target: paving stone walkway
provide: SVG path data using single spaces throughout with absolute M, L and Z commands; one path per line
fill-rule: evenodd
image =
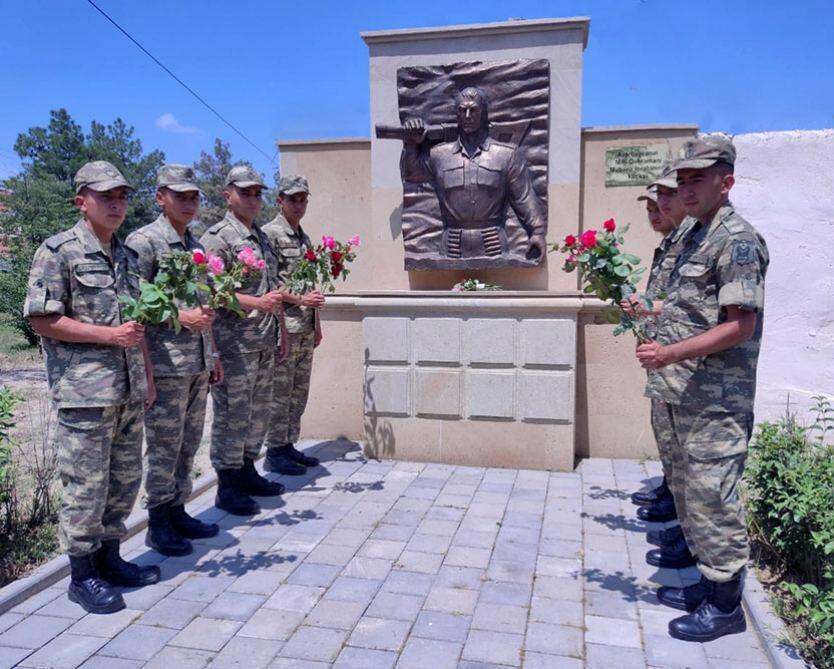
M 187 669 L 234 667 L 284 669 L 480 669 L 516 667 L 531 669 L 689 668 L 754 669 L 770 667 L 754 631 L 702 645 L 675 641 L 666 635 L 667 622 L 679 613 L 658 605 L 653 593 L 659 584 L 679 585 L 697 578 L 695 571 L 656 570 L 645 563 L 647 525 L 637 520 L 627 495 L 660 474 L 655 463 L 600 459 L 585 460 L 574 474 L 364 460 L 355 443 L 330 441 L 307 445 L 322 459 L 322 466 L 302 477 L 281 479 L 291 490 L 281 499 L 262 499 L 263 513 L 247 521 L 213 508 L 213 489 L 188 507 L 223 528 L 218 537 L 200 542 L 192 556 L 165 559 L 143 547 L 144 532 L 124 546 L 132 559 L 161 565 L 163 580 L 157 585 L 125 592 L 126 610 L 106 616 L 87 615 L 67 599 L 64 580 L 0 616 L 0 667 L 50 667 Z

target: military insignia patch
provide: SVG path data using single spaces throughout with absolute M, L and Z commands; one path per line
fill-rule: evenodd
M 754 253 L 753 244 L 749 241 L 736 241 L 733 243 L 732 254 L 732 260 L 734 264 L 747 264 L 753 262 L 754 258 Z

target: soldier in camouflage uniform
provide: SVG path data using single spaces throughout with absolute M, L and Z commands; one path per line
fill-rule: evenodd
M 71 570 L 68 597 L 91 613 L 110 613 L 126 606 L 117 586 L 139 586 L 157 582 L 161 576 L 158 567 L 143 567 L 121 560 L 118 546 L 126 531 L 124 522 L 133 507 L 141 481 L 142 420 L 145 407 L 153 403 L 154 391 L 142 324 L 122 319 L 118 297 L 137 288 L 129 279 L 128 260 L 129 252 L 113 234 L 126 218 L 129 184 L 115 167 L 103 160 L 83 165 L 75 175 L 76 203 L 84 217 L 73 228 L 48 238 L 34 254 L 24 311 L 34 331 L 42 337 L 49 386 L 58 417 L 55 439 L 63 493 L 59 517 L 59 537 L 62 550 L 69 555 Z
M 223 363 L 224 380 L 212 388 L 213 416 L 211 435 L 211 461 L 218 474 L 217 506 L 235 515 L 250 515 L 259 512 L 259 506 L 251 496 L 279 496 L 284 490 L 282 484 L 264 479 L 256 470 L 254 462 L 258 457 L 267 427 L 273 386 L 274 367 L 280 335 L 285 338 L 286 334 L 276 315 L 282 316 L 282 294 L 278 289 L 278 261 L 267 238 L 255 221 L 262 207 L 262 192 L 265 186 L 259 174 L 249 166 L 235 166 L 227 175 L 224 195 L 230 207 L 224 218 L 206 231 L 200 241 L 207 251 L 220 257 L 226 265 L 237 261 L 239 253 L 245 248 L 251 248 L 256 258 L 265 261 L 264 269 L 250 271 L 237 295 L 246 317 L 242 319 L 230 311 L 220 309 L 214 322 L 215 341 Z
M 286 292 L 283 299 L 291 306 L 285 307 L 285 317 L 290 343 L 289 357 L 276 365 L 273 400 L 265 441 L 267 448 L 266 469 L 288 475 L 300 475 L 305 473 L 307 468 L 318 465 L 318 459 L 299 452 L 294 446 L 300 435 L 300 423 L 308 398 L 314 349 L 321 342 L 321 332 L 316 309 L 324 303 L 324 298 L 318 290 L 301 295 Z M 291 176 L 280 179 L 278 201 L 281 210 L 274 220 L 265 225 L 263 229 L 279 259 L 282 283 L 286 283 L 295 266 L 305 251 L 313 245 L 299 223 L 305 214 L 310 193 L 307 180 L 302 176 Z
M 659 588 L 658 597 L 662 603 L 691 613 L 669 622 L 669 631 L 674 638 L 704 642 L 747 628 L 741 602 L 743 574 L 749 552 L 744 513 L 738 491 L 753 425 L 756 368 L 763 323 L 764 280 L 769 260 L 766 244 L 756 230 L 735 211 L 727 196 L 734 183 L 735 148 L 729 139 L 721 135 L 706 135 L 685 143 L 676 166 L 679 193 L 688 213 L 697 220 L 681 237 L 659 323 L 657 340 L 638 346 L 636 356 L 644 367 L 656 370 L 647 387 L 647 396 L 664 402 L 682 458 L 687 540 L 697 559 L 702 581 L 686 588 Z
M 184 507 L 192 491 L 191 472 L 194 458 L 202 438 L 209 379 L 215 384 L 223 379 L 219 357 L 215 357 L 211 327 L 215 313 L 207 307 L 188 308 L 184 303 L 178 303 L 179 319 L 183 327 L 178 334 L 170 324 L 147 326 L 146 332 L 158 399 L 145 416 L 146 440 L 144 467 L 145 505 L 150 513 L 146 544 L 164 555 L 185 555 L 193 550 L 188 539 L 213 537 L 220 530 L 216 524 L 206 524 L 188 515 Z M 125 243 L 135 254 L 134 274 L 151 283 L 158 273 L 160 260 L 174 253 L 205 251 L 187 227 L 199 209 L 200 192 L 193 169 L 185 165 L 163 165 L 158 172 L 156 200 L 163 212 L 156 220 L 129 235 Z

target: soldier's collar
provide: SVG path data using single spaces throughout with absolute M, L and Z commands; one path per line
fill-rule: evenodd
M 180 237 L 176 230 L 164 214 L 161 214 L 155 221 L 166 242 L 170 244 L 183 244 L 188 245 L 188 239 L 191 233 L 187 227 L 185 231 L 184 238 Z
M 83 247 L 86 254 L 104 253 L 101 243 L 94 233 L 88 227 L 85 220 L 83 218 L 76 223 L 74 230 L 76 235 Z M 115 234 L 112 237 L 114 250 L 121 244 Z
M 479 151 L 488 151 L 491 146 L 493 141 L 491 137 L 487 134 L 480 144 L 479 143 L 478 148 L 473 156 L 478 154 Z M 452 150 L 455 153 L 462 153 L 464 149 L 463 145 L 459 138 L 455 140 Z
M 231 210 L 227 210 L 225 218 L 238 232 L 240 234 L 244 236 L 249 236 L 257 238 L 258 234 L 256 230 L 256 224 L 253 223 L 252 229 L 249 228 L 236 217 Z

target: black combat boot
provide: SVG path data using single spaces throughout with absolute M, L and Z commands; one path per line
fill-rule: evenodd
M 675 520 L 677 516 L 673 497 L 669 496 L 662 498 L 657 502 L 649 506 L 642 506 L 638 508 L 636 514 L 639 519 L 649 522 L 665 522 Z
M 286 475 L 293 476 L 302 475 L 306 473 L 306 466 L 290 457 L 286 445 L 281 447 L 269 447 L 267 451 L 264 466 L 266 470 Z
M 92 561 L 92 556 L 88 554 L 83 556 L 70 556 L 71 578 L 68 588 L 68 596 L 71 601 L 78 604 L 86 611 L 90 613 L 101 614 L 111 613 L 125 608 L 125 602 L 119 590 L 103 579 L 97 574 Z
M 251 458 L 244 458 L 244 465 L 239 471 L 240 488 L 246 493 L 253 496 L 277 496 L 285 493 L 285 487 L 281 483 L 270 481 L 259 474 Z
M 212 523 L 206 523 L 196 518 L 190 516 L 185 510 L 184 505 L 171 505 L 169 508 L 169 516 L 172 527 L 179 535 L 188 539 L 198 539 L 207 538 L 215 536 L 219 533 L 219 525 Z
M 681 536 L 678 540 L 673 543 L 664 545 L 657 549 L 649 550 L 646 555 L 646 560 L 648 564 L 656 567 L 663 568 L 681 569 L 694 565 L 697 561 L 690 551 L 683 536 Z
M 640 506 L 645 506 L 654 504 L 664 497 L 671 497 L 671 492 L 668 487 L 665 476 L 658 487 L 645 491 L 637 491 L 631 495 L 631 500 L 633 504 Z
M 742 588 L 742 579 L 740 573 L 730 581 L 723 583 L 708 581 L 708 592 L 706 597 L 692 613 L 673 620 L 669 624 L 669 633 L 674 638 L 687 641 L 708 642 L 729 634 L 740 633 L 746 631 L 746 621 L 741 602 Z
M 239 469 L 217 469 L 218 483 L 215 506 L 234 515 L 243 516 L 255 515 L 260 512 L 260 506 L 239 487 Z
M 93 561 L 97 571 L 108 583 L 125 587 L 138 587 L 157 583 L 162 575 L 158 566 L 142 566 L 123 560 L 119 552 L 119 539 L 111 539 L 102 541 L 101 547 L 93 554 Z
M 647 532 L 647 542 L 658 546 L 662 546 L 674 543 L 675 542 L 684 536 L 680 525 L 676 525 L 672 527 L 664 530 L 654 531 Z
M 700 581 L 694 584 L 681 588 L 666 586 L 660 587 L 657 592 L 657 598 L 663 604 L 672 608 L 684 611 L 691 612 L 698 608 L 707 597 L 710 587 L 710 581 L 702 576 Z
M 168 502 L 148 509 L 149 519 L 145 542 L 147 546 L 164 555 L 171 556 L 181 556 L 190 554 L 193 550 L 192 544 L 172 528 L 169 512 L 170 506 Z
M 307 455 L 295 448 L 294 443 L 287 443 L 283 448 L 286 455 L 289 459 L 302 465 L 308 468 L 314 467 L 319 465 L 319 459 L 315 457 Z

